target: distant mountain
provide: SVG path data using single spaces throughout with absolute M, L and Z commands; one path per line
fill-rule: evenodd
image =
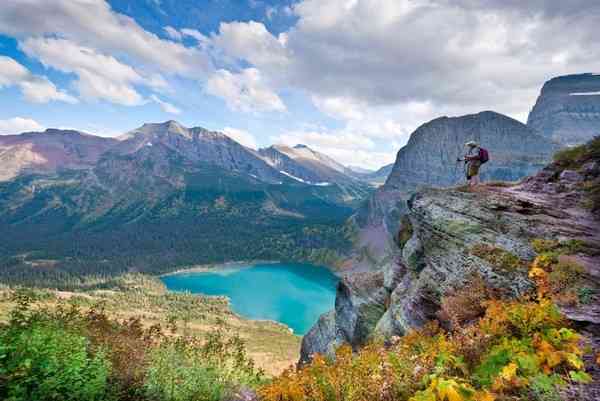
M 18 135 L 8 135 L 0 136 L 0 181 L 5 181 L 25 173 L 40 173 L 55 172 L 61 169 L 76 169 L 89 168 L 97 162 L 100 156 L 117 142 L 113 139 L 99 137 L 72 130 L 65 130 L 49 129 L 43 132 L 29 132 Z
M 187 128 L 173 121 L 158 124 L 147 124 L 107 143 L 104 151 L 82 158 L 87 164 L 75 167 L 26 172 L 0 183 L 0 232 L 12 233 L 0 246 L 0 267 L 5 266 L 4 280 L 31 275 L 33 281 L 64 275 L 95 274 L 126 270 L 165 271 L 181 265 L 255 259 L 310 260 L 333 264 L 350 244 L 344 232 L 345 221 L 370 191 L 368 186 L 329 167 L 329 161 L 308 163 L 303 156 L 296 164 L 276 165 L 274 160 L 241 145 L 223 134 L 197 127 Z M 51 271 L 30 269 L 31 258 L 57 261 Z M 290 167 L 303 165 L 316 181 L 300 179 Z M 300 149 L 298 153 L 305 155 L 309 150 Z
M 348 167 L 353 170 L 353 176 L 361 180 L 369 183 L 376 186 L 380 186 L 384 184 L 387 179 L 393 168 L 394 164 L 393 163 L 382 167 L 376 171 L 367 170 L 363 169 L 358 169 L 364 172 L 357 171 L 355 167 Z
M 328 156 L 312 149 L 305 145 L 299 144 L 293 147 L 281 145 L 275 145 L 266 149 L 262 149 L 262 154 L 277 152 L 277 153 L 285 155 L 292 160 L 308 169 L 314 169 L 316 173 L 323 172 L 321 173 L 331 175 L 333 170 L 339 174 L 347 175 L 348 169 Z M 277 161 L 277 156 L 273 159 Z
M 373 170 L 365 168 L 358 166 L 350 165 L 345 167 L 351 171 L 352 172 L 358 174 L 370 174 L 375 172 L 375 170 Z
M 490 152 L 490 161 L 482 167 L 482 177 L 484 181 L 495 180 L 515 181 L 534 173 L 544 166 L 551 158 L 558 146 L 518 121 L 498 113 L 487 111 L 477 114 L 451 118 L 441 117 L 424 124 L 412 133 L 407 145 L 400 149 L 391 172 L 384 185 L 377 190 L 353 218 L 358 228 L 358 248 L 362 248 L 374 260 L 385 258 L 406 207 L 406 200 L 417 190 L 423 187 L 445 187 L 465 182 L 463 163 L 457 163 L 456 159 L 465 153 L 464 144 L 470 140 L 476 140 Z
M 581 144 L 600 134 L 600 74 L 577 74 L 554 78 L 545 83 L 534 107 L 529 115 L 528 126 L 546 137 L 565 145 Z

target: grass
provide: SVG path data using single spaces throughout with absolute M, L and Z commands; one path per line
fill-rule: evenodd
M 224 327 L 228 332 L 236 333 L 245 341 L 249 356 L 269 375 L 276 375 L 298 361 L 301 338 L 292 334 L 287 327 L 274 322 L 246 320 L 232 313 L 226 298 L 168 292 L 160 280 L 153 277 L 137 274 L 129 274 L 115 279 L 112 288 L 83 291 L 58 291 L 46 289 L 27 290 L 40 306 L 55 307 L 62 303 L 76 304 L 84 310 L 88 310 L 100 304 L 109 315 L 122 320 L 134 317 L 140 317 L 144 326 L 149 327 L 155 324 L 160 324 L 164 327 L 174 323 L 181 333 L 199 336 L 209 332 L 216 327 Z M 9 297 L 15 291 L 3 286 L 0 290 L 0 321 L 6 322 L 10 311 L 14 306 Z
M 600 163 L 600 136 L 598 136 L 586 144 L 581 145 L 564 149 L 556 153 L 554 157 L 555 164 L 559 167 L 559 172 L 566 169 L 579 170 L 586 164 L 590 162 Z M 587 196 L 583 204 L 595 213 L 600 212 L 600 177 L 596 176 L 581 184 Z

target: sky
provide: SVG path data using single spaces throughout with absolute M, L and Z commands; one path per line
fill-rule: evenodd
M 0 135 L 49 128 L 70 128 L 105 136 L 117 136 L 148 122 L 176 120 L 183 124 L 221 131 L 249 147 L 302 143 L 322 151 L 345 164 L 374 169 L 394 161 L 395 154 L 419 125 L 439 116 L 458 116 L 492 109 L 524 122 L 545 80 L 570 73 L 600 72 L 600 41 L 596 35 L 600 20 L 600 2 L 585 0 L 343 0 L 3 0 L 0 9 Z

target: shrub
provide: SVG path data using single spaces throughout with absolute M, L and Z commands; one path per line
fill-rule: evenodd
M 587 149 L 586 145 L 578 145 L 580 146 L 568 147 L 560 150 L 554 154 L 554 161 L 562 168 L 575 168 L 579 167 L 585 158 L 587 154 Z
M 566 255 L 572 255 L 577 253 L 586 252 L 588 248 L 585 242 L 577 240 L 573 240 L 562 242 L 551 240 L 536 239 L 532 243 L 534 250 L 540 254 L 535 259 L 530 269 L 529 276 L 536 281 L 539 297 L 549 296 L 561 304 L 575 304 L 582 301 L 590 301 L 593 294 L 589 294 L 583 293 L 580 297 L 581 285 L 585 277 L 585 270 L 574 258 Z
M 93 306 L 86 315 L 81 317 L 85 323 L 85 333 L 95 348 L 106 350 L 106 356 L 110 361 L 113 368 L 110 375 L 111 391 L 118 400 L 139 400 L 143 393 L 143 386 L 145 378 L 145 374 L 149 361 L 148 353 L 165 338 L 159 326 L 153 326 L 147 329 L 143 327 L 139 318 L 130 318 L 121 322 L 112 321 L 103 310 Z
M 343 400 L 350 401 L 382 400 L 435 401 L 490 401 L 504 399 L 530 400 L 532 395 L 550 397 L 567 379 L 585 381 L 590 379 L 583 369 L 582 351 L 579 347 L 580 336 L 569 328 L 555 305 L 548 299 L 538 301 L 517 301 L 491 300 L 487 302 L 484 316 L 472 325 L 450 332 L 443 331 L 434 323 L 394 341 L 388 349 L 377 343 L 368 345 L 353 356 L 349 346 L 339 348 L 335 362 L 318 356 L 308 365 L 299 370 L 290 370 L 258 390 L 264 401 Z
M 499 247 L 481 243 L 473 246 L 470 251 L 471 254 L 480 258 L 486 261 L 492 265 L 503 270 L 510 271 L 515 271 L 526 268 L 526 264 L 517 256 Z
M 397 238 L 397 243 L 400 248 L 403 248 L 413 235 L 413 227 L 407 215 L 404 215 L 401 220 L 400 230 L 399 230 Z
M 215 330 L 206 339 L 202 340 L 192 337 L 169 338 L 162 342 L 159 346 L 152 350 L 150 364 L 147 371 L 145 385 L 145 392 L 149 399 L 164 401 L 217 401 L 233 394 L 235 390 L 241 386 L 255 386 L 263 381 L 263 373 L 255 370 L 253 363 L 246 355 L 244 344 L 239 337 L 234 336 L 226 340 L 223 331 Z
M 103 400 L 107 393 L 107 382 L 110 370 L 110 364 L 102 349 L 92 353 L 89 340 L 83 336 L 71 313 L 63 314 L 60 319 L 53 319 L 46 312 L 33 312 L 28 309 L 28 302 L 21 298 L 19 307 L 13 313 L 8 326 L 0 335 L 0 394 L 3 399 L 14 401 L 27 401 L 62 400 L 85 401 Z
M 191 337 L 180 337 L 176 331 L 167 336 L 159 326 L 143 327 L 139 319 L 132 318 L 121 321 L 109 318 L 101 307 L 94 306 L 85 314 L 74 306 L 68 307 L 61 303 L 53 308 L 34 308 L 31 304 L 32 299 L 26 293 L 17 293 L 15 300 L 17 306 L 11 313 L 11 319 L 5 327 L 0 326 L 0 399 L 14 401 L 79 400 L 84 401 L 107 400 L 131 401 L 156 400 L 222 400 L 240 386 L 254 387 L 263 381 L 263 373 L 255 369 L 252 361 L 247 357 L 244 343 L 239 337 L 219 329 L 201 338 Z
M 455 329 L 459 327 L 463 327 L 466 323 L 471 323 L 485 314 L 486 308 L 486 302 L 499 296 L 498 292 L 490 290 L 480 275 L 473 275 L 467 281 L 468 284 L 450 294 L 443 297 L 441 303 L 440 310 L 438 313 L 438 317 L 445 326 Z

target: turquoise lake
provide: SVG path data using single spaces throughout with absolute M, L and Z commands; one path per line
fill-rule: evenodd
M 251 319 L 264 319 L 280 322 L 293 329 L 295 334 L 304 335 L 323 313 L 333 309 L 338 278 L 325 267 L 303 264 L 272 263 L 274 264 L 259 264 L 237 267 L 224 267 L 205 272 L 180 273 L 161 277 L 169 290 L 211 295 L 220 295 L 229 297 L 233 311 L 241 316 Z

